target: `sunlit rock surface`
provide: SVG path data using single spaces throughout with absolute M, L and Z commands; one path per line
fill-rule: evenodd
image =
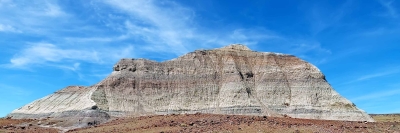
M 259 115 L 277 116 L 286 115 L 296 118 L 360 121 L 374 121 L 370 116 L 356 107 L 353 103 L 339 95 L 329 84 L 320 70 L 313 65 L 291 55 L 252 51 L 244 45 L 236 44 L 213 50 L 198 50 L 165 62 L 158 62 L 145 59 L 122 59 L 113 67 L 113 71 L 106 79 L 95 85 L 88 87 L 68 87 L 13 111 L 9 116 L 17 118 L 66 117 L 65 113 L 80 117 L 86 117 L 91 116 L 108 118 L 110 116 L 131 116 L 179 113 L 194 113 L 198 112 L 205 113 L 226 114 Z M 86 111 L 90 113 L 81 113 Z

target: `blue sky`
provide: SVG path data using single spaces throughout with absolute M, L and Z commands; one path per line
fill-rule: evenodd
M 0 0 L 0 116 L 4 116 L 13 110 L 39 98 L 43 97 L 70 85 L 93 85 L 111 73 L 113 65 L 121 58 L 148 58 L 153 60 L 162 61 L 168 60 L 197 49 L 211 49 L 234 43 L 241 43 L 256 51 L 275 52 L 290 54 L 297 56 L 315 65 L 325 74 L 328 81 L 341 95 L 352 101 L 360 108 L 370 113 L 400 113 L 400 1 L 391 0 L 338 0 L 332 1 L 254 0 L 250 2 L 241 0 L 185 0 L 179 1 L 157 0 L 87 0 L 83 1 L 67 0 L 58 1 L 54 0 L 37 0 L 33 1 L 19 0 Z

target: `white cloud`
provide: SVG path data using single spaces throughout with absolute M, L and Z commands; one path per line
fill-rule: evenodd
M 309 8 L 311 9 L 309 13 L 306 17 L 309 17 L 310 25 L 311 23 L 311 28 L 310 30 L 312 35 L 315 36 L 319 34 L 325 30 L 329 28 L 338 24 L 346 14 L 350 12 L 349 10 L 352 3 L 351 1 L 347 1 L 338 7 L 338 8 L 330 10 L 326 8 L 320 8 L 323 6 L 318 5 L 314 5 L 314 7 L 313 8 Z
M 18 14 L 25 13 L 25 17 L 31 18 L 38 17 L 61 17 L 65 15 L 67 15 L 56 2 L 57 1 L 39 0 L 38 1 L 34 1 L 27 4 L 28 3 L 20 2 L 15 2 L 11 4 L 15 5 L 17 6 L 9 6 L 9 9 L 11 9 Z M 15 10 L 16 9 L 21 8 L 19 7 L 24 7 L 25 9 L 26 10 L 16 11 Z
M 353 101 L 367 101 L 376 99 L 380 99 L 391 96 L 395 95 L 399 95 L 400 93 L 400 87 L 399 89 L 387 90 L 379 92 L 376 92 L 361 96 L 353 98 L 349 98 Z
M 22 1 L 0 1 L 0 31 L 2 31 L 1 29 L 13 32 L 22 32 L 26 34 L 33 34 L 37 35 L 44 34 L 53 35 L 55 31 L 49 31 L 55 29 L 53 28 L 73 20 L 69 19 L 69 15 L 65 12 L 62 9 L 55 1 L 39 0 L 36 1 L 32 1 L 28 2 Z
M 386 15 L 391 17 L 393 18 L 397 18 L 398 16 L 398 14 L 396 8 L 392 6 L 393 1 L 386 1 L 380 0 L 380 3 L 387 11 Z
M 64 49 L 59 47 L 53 44 L 47 43 L 35 43 L 16 54 L 10 61 L 9 67 L 18 68 L 25 68 L 34 65 L 44 65 L 55 66 L 61 68 L 73 70 L 79 69 L 80 63 L 75 61 L 81 61 L 100 64 L 104 62 L 107 62 L 120 59 L 126 57 L 131 57 L 133 52 L 133 48 L 132 46 L 112 48 L 100 48 L 95 50 L 85 49 L 70 49 L 72 48 Z M 76 62 L 72 66 L 67 64 L 71 64 L 71 62 Z
M 396 34 L 398 28 L 392 28 L 381 27 L 373 29 L 365 31 L 364 31 L 356 35 L 365 36 L 371 37 L 378 36 L 392 34 Z
M 68 42 L 85 43 L 92 43 L 96 42 L 105 43 L 119 41 L 127 39 L 129 37 L 126 35 L 120 35 L 122 36 L 112 37 L 67 37 L 63 39 Z
M 322 64 L 326 62 L 327 61 L 327 57 L 333 53 L 328 49 L 324 48 L 319 42 L 313 41 L 306 41 L 302 40 L 302 41 L 293 40 L 289 40 L 289 44 L 288 45 L 283 47 L 287 53 L 292 54 L 300 58 L 308 61 L 315 65 Z
M 171 47 L 175 49 L 175 53 L 179 55 L 188 52 L 187 48 L 185 47 L 185 43 L 186 39 L 191 39 L 193 36 L 194 29 L 189 26 L 188 24 L 192 23 L 192 11 L 177 4 L 172 2 L 167 2 L 165 1 L 157 3 L 166 5 L 171 8 L 162 7 L 156 5 L 156 1 L 134 0 L 136 1 L 116 0 L 109 0 L 105 2 L 112 6 L 129 14 L 134 18 L 138 18 L 126 22 L 126 26 L 130 33 L 134 35 L 139 35 L 146 41 L 153 45 L 166 45 L 164 46 L 157 46 L 160 47 L 167 48 Z
M 50 65 L 61 69 L 63 69 L 68 70 L 76 72 L 79 70 L 80 70 L 80 63 L 76 62 L 76 63 L 67 64 L 59 65 Z
M 124 22 L 129 36 L 133 38 L 144 41 L 146 45 L 139 46 L 144 50 L 154 52 L 160 52 L 173 53 L 176 55 L 184 54 L 192 50 L 202 48 L 213 48 L 234 43 L 240 43 L 250 45 L 259 43 L 260 41 L 264 41 L 270 39 L 278 39 L 280 37 L 272 32 L 261 28 L 249 28 L 247 29 L 239 27 L 235 29 L 221 30 L 212 29 L 212 31 L 206 29 L 197 23 L 196 15 L 194 11 L 190 9 L 173 2 L 168 1 L 140 0 L 133 1 L 121 0 L 109 0 L 104 3 L 112 6 L 116 9 L 128 14 L 132 17 Z
M 43 14 L 47 16 L 58 17 L 64 15 L 66 15 L 66 13 L 60 9 L 60 7 L 58 5 L 50 3 L 46 3 L 46 7 L 44 12 Z
M 25 89 L 23 89 L 19 87 L 12 86 L 0 83 L 0 92 L 3 94 L 10 94 L 16 96 L 26 96 L 31 94 L 32 92 L 29 91 Z
M 10 0 L 0 0 L 0 7 L 11 5 L 9 4 L 13 2 Z
M 228 36 L 227 40 L 234 41 L 229 43 L 237 43 L 249 45 L 257 44 L 260 41 L 264 41 L 270 39 L 283 39 L 283 38 L 275 34 L 270 31 L 263 29 L 236 29 L 230 34 L 228 34 Z
M 293 44 L 292 47 L 293 49 L 291 50 L 295 53 L 299 54 L 303 54 L 308 53 L 313 51 L 317 53 L 331 54 L 331 51 L 322 47 L 321 47 L 320 43 L 316 42 L 313 42 L 309 43 L 303 43 Z
M 273 31 L 260 27 L 247 28 L 237 27 L 233 29 L 207 29 L 198 24 L 199 20 L 196 20 L 196 15 L 194 11 L 171 1 L 141 0 L 130 1 L 128 0 L 108 0 L 101 3 L 99 7 L 106 6 L 111 6 L 114 11 L 106 10 L 96 9 L 94 14 L 105 14 L 100 21 L 106 21 L 106 23 L 96 23 L 100 25 L 94 25 L 90 22 L 78 20 L 74 14 L 63 11 L 61 6 L 54 2 L 40 1 L 35 4 L 26 7 L 27 10 L 19 11 L 11 4 L 7 7 L 13 10 L 14 14 L 31 14 L 26 17 L 11 17 L 8 22 L 16 22 L 15 25 L 10 25 L 21 29 L 24 33 L 45 36 L 42 40 L 56 43 L 35 43 L 40 41 L 36 41 L 29 46 L 22 49 L 11 58 L 9 66 L 20 68 L 38 65 L 43 65 L 52 66 L 64 69 L 76 70 L 71 64 L 76 62 L 81 63 L 85 62 L 96 63 L 113 62 L 123 57 L 135 57 L 135 55 L 141 55 L 147 58 L 157 52 L 157 56 L 169 54 L 182 55 L 195 49 L 206 48 L 213 48 L 234 43 L 240 43 L 248 45 L 253 45 L 263 43 L 269 40 L 280 40 L 285 42 L 286 47 L 294 47 L 293 53 L 298 53 L 302 55 L 307 55 L 307 53 L 312 53 L 331 52 L 323 48 L 319 44 L 299 43 L 293 46 L 294 39 L 289 40 Z M 100 3 L 94 2 L 88 7 L 98 8 L 92 5 Z M 97 26 L 103 27 L 104 29 L 95 27 Z M 68 30 L 62 27 L 70 27 Z M 110 54 L 105 57 L 104 53 Z M 57 19 L 52 20 L 52 18 L 61 18 Z M 114 50 L 113 53 L 108 50 Z M 75 35 L 83 35 L 78 37 Z M 59 20 L 61 24 L 57 23 Z
M 382 69 L 383 68 L 379 69 L 382 71 L 378 72 L 372 73 L 360 76 L 354 80 L 344 83 L 343 82 L 343 86 L 344 84 L 348 84 L 362 81 L 371 79 L 376 78 L 382 77 L 398 73 L 400 73 L 400 70 L 398 70 L 399 66 L 395 66 L 393 67 Z
M 22 32 L 18 30 L 13 27 L 14 26 L 0 24 L 0 32 Z
M 366 80 L 373 78 L 375 78 L 389 75 L 393 74 L 398 73 L 400 72 L 400 70 L 390 70 L 392 71 L 387 71 L 376 73 L 371 74 L 362 76 L 357 79 L 357 81 L 361 81 Z
M 71 49 L 62 49 L 52 44 L 46 43 L 37 43 L 23 50 L 10 60 L 13 66 L 19 67 L 24 66 L 31 64 L 39 64 L 47 62 L 59 62 L 62 60 L 66 59 L 91 61 L 100 62 L 97 52 L 94 51 L 90 52 Z

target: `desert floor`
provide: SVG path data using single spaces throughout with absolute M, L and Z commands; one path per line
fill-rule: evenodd
M 117 118 L 107 123 L 84 128 L 80 128 L 68 131 L 67 132 L 74 132 L 85 133 L 90 132 L 94 133 L 107 132 L 153 132 L 157 133 L 180 132 L 235 132 L 241 133 L 250 132 L 275 132 L 285 133 L 322 132 L 389 132 L 400 132 L 400 115 L 372 115 L 377 122 L 359 122 L 322 120 L 300 119 L 284 117 L 251 116 L 231 115 L 202 114 L 179 114 L 175 115 L 167 115 L 147 116 L 128 118 Z M 42 120 L 23 120 L 5 119 L 0 119 L 0 133 L 5 132 L 35 132 L 40 133 L 51 132 L 65 132 L 67 131 L 53 128 L 47 128 L 51 125 L 57 125 L 58 122 Z

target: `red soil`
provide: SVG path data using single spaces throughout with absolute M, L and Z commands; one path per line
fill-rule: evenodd
M 216 132 L 400 132 L 400 122 L 357 122 L 341 121 L 319 120 L 288 118 L 283 118 L 260 116 L 223 115 L 209 114 L 187 114 L 183 115 L 173 115 L 147 116 L 132 118 L 120 118 L 107 123 L 91 127 L 80 129 L 76 129 L 69 132 L 159 132 Z

